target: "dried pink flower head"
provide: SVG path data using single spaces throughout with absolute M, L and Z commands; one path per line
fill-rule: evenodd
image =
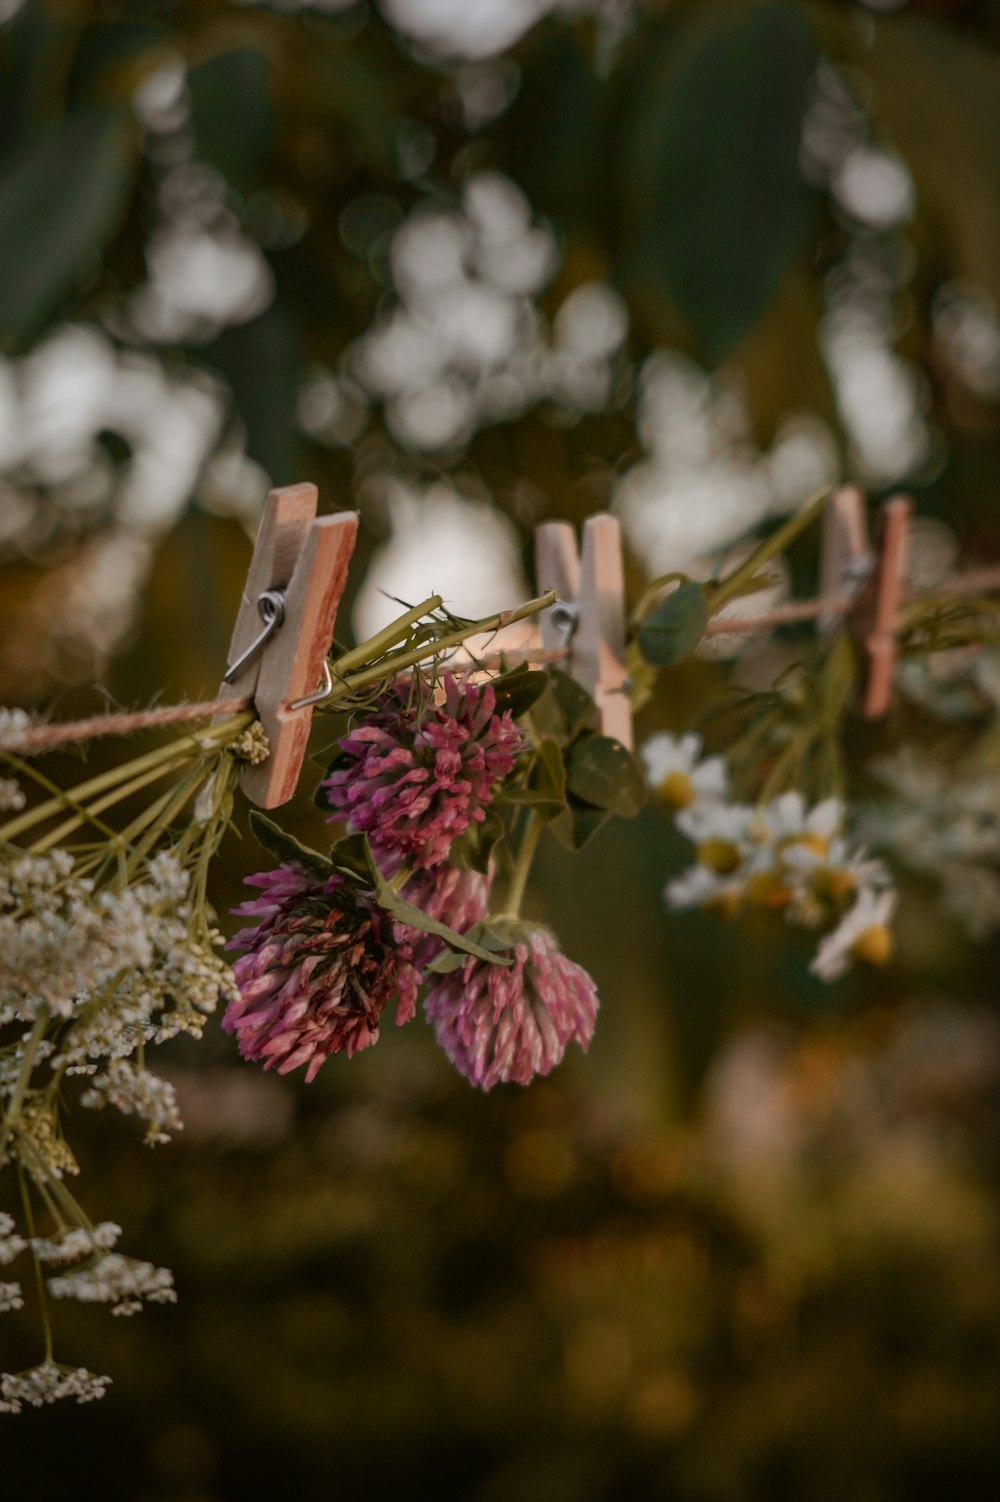
M 345 1052 L 350 1056 L 378 1040 L 380 1015 L 390 998 L 397 997 L 397 1024 L 413 1018 L 420 977 L 405 939 L 394 933 L 391 919 L 366 895 L 336 873 L 324 881 L 311 877 L 293 865 L 286 865 L 246 879 L 262 893 L 235 911 L 257 921 L 237 934 L 229 946 L 245 949 L 232 968 L 239 993 L 226 1010 L 222 1026 L 237 1035 L 241 1055 L 284 1073 L 304 1065 L 310 1082 L 328 1055 Z
M 514 964 L 508 968 L 470 957 L 453 970 L 434 979 L 425 1002 L 426 1015 L 434 1026 L 438 1042 L 462 1074 L 486 1091 L 499 1082 L 529 1083 L 536 1075 L 546 1075 L 562 1060 L 567 1044 L 575 1039 L 586 1052 L 593 1033 L 599 1003 L 596 988 L 589 974 L 562 954 L 551 932 L 537 925 L 509 919 L 510 938 L 514 949 Z
M 395 856 L 416 868 L 438 867 L 447 857 L 453 843 L 473 822 L 481 822 L 500 781 L 509 774 L 528 743 L 508 711 L 497 715 L 493 687 L 461 681 L 446 673 L 441 680 L 445 699 L 438 704 L 423 679 L 400 679 L 384 693 L 374 713 L 338 743 L 342 754 L 323 785 L 330 808 L 355 832 L 366 832 L 381 867 L 384 858 Z

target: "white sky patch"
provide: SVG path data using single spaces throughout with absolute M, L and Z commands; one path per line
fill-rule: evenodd
M 443 482 L 421 491 L 393 481 L 386 499 L 393 529 L 390 539 L 374 555 L 354 607 L 353 624 L 358 641 L 376 633 L 401 613 L 400 599 L 414 605 L 434 593 L 442 595 L 446 607 L 457 614 L 475 619 L 517 605 L 529 596 L 529 588 L 521 566 L 518 532 L 511 520 L 486 502 L 467 498 Z
M 837 476 L 838 458 L 834 437 L 819 417 L 810 413 L 789 414 L 778 430 L 771 452 L 761 451 L 752 440 L 750 420 L 743 391 L 732 377 L 708 377 L 693 360 L 677 353 L 662 351 L 646 360 L 639 377 L 638 429 L 649 455 L 624 474 L 613 505 L 620 515 L 631 547 L 651 577 L 685 567 L 726 547 L 750 533 L 769 516 L 789 513 Z
M 555 8 L 551 0 L 379 0 L 379 6 L 388 21 L 415 45 L 444 57 L 479 59 L 493 56 L 510 48 L 543 16 Z
M 479 425 L 505 420 L 548 400 L 576 415 L 604 409 L 613 398 L 620 351 L 628 336 L 628 316 L 623 300 L 611 287 L 593 281 L 573 289 L 557 312 L 550 331 L 533 301 L 558 269 L 559 251 L 550 228 L 534 221 L 530 203 L 518 186 L 497 172 L 475 174 L 465 185 L 461 205 L 451 209 L 418 209 L 394 232 L 388 256 L 398 299 L 349 350 L 346 364 L 362 392 L 385 403 L 386 425 L 402 445 L 426 454 L 463 445 Z M 327 438 L 307 408 L 301 420 L 307 431 L 323 442 L 338 442 L 333 428 Z

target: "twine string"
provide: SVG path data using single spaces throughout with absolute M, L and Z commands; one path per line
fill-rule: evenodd
M 238 713 L 252 704 L 250 696 L 237 697 L 227 696 L 208 701 L 165 706 L 133 712 L 106 714 L 71 722 L 35 725 L 0 741 L 0 750 L 20 753 L 51 749 L 59 746 L 111 735 L 125 735 L 142 730 L 206 719 L 225 713 Z
M 221 714 L 237 713 L 253 705 L 251 696 L 226 696 L 207 701 L 180 704 L 131 712 L 106 714 L 70 722 L 35 725 L 0 740 L 0 750 L 16 753 L 40 752 L 105 736 L 122 735 L 165 726 L 209 719 Z M 826 615 L 848 615 L 858 604 L 857 594 L 813 598 L 779 605 L 758 614 L 716 618 L 708 623 L 706 636 L 752 633 L 772 627 L 806 621 Z M 946 582 L 928 594 L 974 595 L 1000 589 L 1000 566 L 972 569 Z M 565 661 L 570 650 L 530 647 L 477 657 L 474 661 L 484 667 L 500 666 L 501 661 L 539 663 Z M 902 599 L 911 600 L 917 596 L 906 590 Z

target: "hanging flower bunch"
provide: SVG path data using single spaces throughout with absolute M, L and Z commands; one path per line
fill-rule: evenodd
M 399 1025 L 416 1017 L 420 1000 L 445 1053 L 469 1080 L 484 1089 L 548 1074 L 573 1042 L 587 1050 L 599 1005 L 594 984 L 546 929 L 519 916 L 531 861 L 543 824 L 575 847 L 615 811 L 634 814 L 644 799 L 641 772 L 624 748 L 593 731 L 594 702 L 564 673 L 521 668 L 486 682 L 472 673 L 424 672 L 440 648 L 491 625 L 414 612 L 347 657 L 327 707 L 350 718 L 317 793 L 317 826 L 337 822 L 341 835 L 325 855 L 305 847 L 256 812 L 250 823 L 277 865 L 247 879 L 254 895 L 237 910 L 244 925 L 230 942 L 230 966 L 208 897 L 209 869 L 231 817 L 239 771 L 268 757 L 267 741 L 251 710 L 234 715 L 62 791 L 10 747 L 31 728 L 22 711 L 0 711 L 0 853 L 0 1168 L 12 1169 L 19 1183 L 20 1215 L 0 1215 L 1 1312 L 21 1309 L 29 1294 L 18 1263 L 30 1258 L 44 1341 L 43 1360 L 25 1372 L 0 1374 L 0 1413 L 71 1397 L 82 1403 L 101 1396 L 111 1379 L 56 1361 L 51 1313 L 54 1300 L 104 1303 L 121 1316 L 176 1297 L 170 1271 L 119 1250 L 120 1226 L 91 1218 L 69 1184 L 80 1170 L 65 1131 L 67 1104 L 116 1109 L 142 1121 L 149 1145 L 167 1142 L 182 1125 L 172 1085 L 151 1067 L 151 1050 L 182 1032 L 198 1036 L 216 1007 L 246 1060 L 311 1081 L 331 1055 L 352 1055 L 375 1044 L 386 1009 Z M 148 800 L 122 828 L 107 822 L 121 804 Z
M 251 820 L 263 843 L 284 859 L 278 869 L 248 879 L 262 894 L 239 910 L 258 921 L 231 941 L 242 953 L 233 966 L 238 993 L 227 1009 L 222 1025 L 237 1035 L 242 1055 L 284 1073 L 304 1065 L 310 1081 L 330 1054 L 354 1053 L 378 1041 L 380 1017 L 391 999 L 399 1025 L 416 1016 L 418 988 L 426 982 L 425 1012 L 445 1053 L 471 1082 L 486 1090 L 499 1083 L 526 1083 L 559 1065 L 571 1040 L 587 1049 L 596 1022 L 597 994 L 589 975 L 563 955 L 550 932 L 518 915 L 541 820 L 531 809 L 555 804 L 553 797 L 532 790 L 541 756 L 560 755 L 555 739 L 540 754 L 514 717 L 515 696 L 522 711 L 553 689 L 545 673 L 517 673 L 495 686 L 446 673 L 435 683 L 413 675 L 393 681 L 338 742 L 338 752 L 321 783 L 317 799 L 347 831 L 328 857 L 304 850 L 258 814 Z M 521 828 L 521 853 L 501 885 L 503 901 L 492 918 L 490 908 L 501 845 L 509 845 L 517 825 Z

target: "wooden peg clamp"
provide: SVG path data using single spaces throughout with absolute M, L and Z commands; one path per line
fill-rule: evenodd
M 230 646 L 227 676 L 220 689 L 220 697 L 251 697 L 270 744 L 270 754 L 262 765 L 245 767 L 240 780 L 245 795 L 260 808 L 273 808 L 287 801 L 295 791 L 306 750 L 316 692 L 324 677 L 335 621 L 357 535 L 358 516 L 350 511 L 317 518 L 317 487 L 306 483 L 272 490 L 267 498 Z
M 542 614 L 540 624 L 542 647 L 551 650 L 568 648 L 566 670 L 592 696 L 597 706 L 601 732 L 632 749 L 633 737 L 628 675 L 625 658 L 625 618 L 623 565 L 619 522 L 614 516 L 600 512 L 584 522 L 582 558 L 578 552 L 575 530 L 569 522 L 547 522 L 536 528 L 536 570 L 539 590 L 555 590 L 558 603 Z
M 912 499 L 900 494 L 894 497 L 883 506 L 876 568 L 859 604 L 856 618 L 858 630 L 869 660 L 868 678 L 863 701 L 863 712 L 866 718 L 875 719 L 885 715 L 891 706 L 893 673 L 898 652 L 897 634 L 899 610 L 905 589 L 909 529 L 913 506 Z
M 857 486 L 844 486 L 832 494 L 825 513 L 822 544 L 820 590 L 823 599 L 845 601 L 850 608 L 821 615 L 817 623 L 822 632 L 831 633 L 846 623 L 867 657 L 867 675 L 862 697 L 862 712 L 867 719 L 884 717 L 891 705 L 892 678 L 897 652 L 896 634 L 899 607 L 903 596 L 908 532 L 913 503 L 905 496 L 893 497 L 882 510 L 877 548 L 873 550 L 869 541 L 864 498 Z
M 823 599 L 856 599 L 861 595 L 872 575 L 875 563 L 868 537 L 865 498 L 857 486 L 841 486 L 831 495 L 824 512 L 821 548 L 820 593 Z M 843 625 L 843 615 L 835 611 L 819 617 L 818 625 L 821 633 L 830 634 Z

